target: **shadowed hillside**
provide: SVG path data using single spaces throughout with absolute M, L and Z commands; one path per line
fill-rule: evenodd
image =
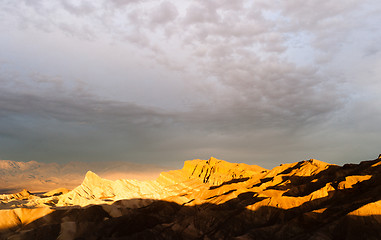
M 57 191 L 44 195 L 36 196 L 26 191 L 16 194 L 2 196 L 0 218 L 2 239 L 168 239 L 381 239 L 381 159 L 340 166 L 328 164 L 314 159 L 279 166 L 271 170 L 240 164 L 234 164 L 212 158 L 208 161 L 202 160 L 186 161 L 183 169 L 162 173 L 158 180 L 142 182 L 127 180 L 109 181 L 89 172 L 82 184 L 72 191 Z

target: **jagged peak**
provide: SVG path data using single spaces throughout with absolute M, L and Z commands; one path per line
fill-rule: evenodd
M 206 160 L 206 164 L 211 165 L 215 165 L 221 162 L 226 162 L 222 160 L 220 160 L 214 157 L 210 157 L 209 160 Z
M 89 170 L 89 172 L 88 170 L 85 176 L 85 180 L 87 178 L 91 179 L 89 178 L 100 178 L 97 174 Z
M 18 199 L 23 199 L 27 198 L 31 196 L 31 194 L 27 189 L 23 189 L 23 190 L 19 192 L 12 195 L 13 198 Z
M 260 170 L 268 170 L 257 165 L 250 165 L 243 163 L 232 163 L 224 160 L 218 159 L 214 157 L 210 157 L 208 160 L 196 159 L 190 160 L 186 160 L 184 163 L 183 169 L 184 169 L 198 165 L 203 166 L 212 166 L 210 167 L 217 166 L 225 166 L 230 167 L 241 166 L 246 168 L 250 168 L 251 170 L 255 169 Z
M 11 199 L 20 200 L 27 199 L 33 195 L 28 191 L 29 190 L 24 189 L 21 191 L 16 193 L 10 194 L 5 194 L 0 196 L 0 199 Z
M 23 189 L 20 193 L 19 191 L 19 194 L 24 195 L 30 195 L 31 194 L 27 189 Z
M 205 183 L 209 183 L 213 185 L 217 185 L 222 183 L 226 181 L 230 181 L 231 179 L 252 177 L 252 176 L 261 172 L 266 171 L 266 169 L 256 165 L 249 165 L 242 163 L 232 163 L 212 157 L 208 160 L 202 160 L 198 159 L 185 161 L 182 170 L 189 179 L 194 178 L 198 178 Z
M 317 167 L 324 167 L 324 168 L 330 165 L 334 165 L 332 164 L 331 164 L 315 159 L 308 159 L 310 160 L 301 161 L 304 162 L 306 165 L 311 164 Z
M 268 172 L 267 176 L 269 177 L 273 177 L 277 175 L 286 175 L 309 176 L 314 175 L 322 171 L 327 169 L 329 166 L 333 166 L 335 164 L 331 164 L 315 159 L 308 159 L 310 160 L 305 160 L 293 163 L 282 164 L 279 166 L 274 168 L 270 171 Z
M 106 181 L 107 180 L 103 179 L 95 173 L 91 171 L 87 171 L 87 172 L 84 179 L 82 183 L 83 184 L 93 185 L 98 183 L 102 181 Z

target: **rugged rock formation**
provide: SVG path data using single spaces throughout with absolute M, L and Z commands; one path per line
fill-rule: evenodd
M 168 182 L 173 183 L 183 180 L 196 179 L 200 180 L 204 183 L 208 183 L 212 185 L 218 185 L 231 180 L 234 179 L 250 178 L 252 176 L 261 172 L 266 172 L 266 169 L 258 166 L 253 165 L 249 165 L 241 163 L 231 163 L 217 159 L 213 157 L 206 161 L 200 159 L 189 161 L 185 161 L 183 169 L 179 170 L 172 171 L 165 173 L 161 173 L 161 178 L 165 177 L 173 180 Z
M 30 198 L 31 197 L 31 193 L 25 189 L 21 190 L 23 191 L 17 193 L 11 194 L 6 194 L 0 195 L 0 200 L 25 200 Z
M 381 239 L 381 159 L 340 166 L 329 164 L 313 159 L 290 164 L 284 164 L 271 170 L 244 164 L 234 164 L 212 158 L 208 160 L 185 161 L 183 169 L 163 173 L 154 181 L 119 180 L 113 181 L 103 179 L 92 172 L 87 173 L 81 185 L 71 191 L 58 190 L 49 194 L 38 196 L 25 192 L 1 198 L 0 223 L 2 238 L 7 239 L 80 239 L 311 239 Z

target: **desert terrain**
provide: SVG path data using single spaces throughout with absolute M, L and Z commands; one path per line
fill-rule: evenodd
M 79 185 L 71 189 L 63 186 L 49 192 L 39 193 L 27 189 L 17 192 L 0 195 L 0 239 L 173 239 L 311 239 L 381 239 L 381 158 L 355 164 L 335 165 L 312 159 L 280 165 L 270 170 L 254 165 L 228 162 L 213 158 L 207 160 L 186 160 L 182 169 L 161 172 L 155 180 L 143 180 L 126 179 L 112 180 L 103 178 L 89 170 Z M 3 177 L 8 172 L 2 168 Z

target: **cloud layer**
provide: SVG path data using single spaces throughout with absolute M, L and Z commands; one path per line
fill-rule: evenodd
M 17 160 L 69 161 L 74 160 L 121 160 L 151 163 L 171 164 L 192 158 L 206 158 L 212 155 L 232 161 L 239 161 L 271 167 L 281 162 L 298 160 L 311 157 L 338 163 L 361 160 L 377 155 L 380 147 L 377 140 L 380 131 L 379 88 L 381 30 L 376 23 L 380 22 L 381 4 L 376 1 L 291 1 L 270 3 L 266 1 L 145 1 L 141 0 L 85 1 L 41 1 L 3 1 L 0 5 L 0 29 L 8 34 L 0 39 L 0 157 Z

